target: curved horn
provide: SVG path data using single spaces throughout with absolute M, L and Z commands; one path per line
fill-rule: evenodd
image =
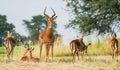
M 53 14 L 52 18 L 56 15 L 55 11 L 51 8 L 54 14 Z
M 46 9 L 45 7 L 44 11 L 44 15 L 48 18 L 49 17 L 46 13 L 45 15 Z

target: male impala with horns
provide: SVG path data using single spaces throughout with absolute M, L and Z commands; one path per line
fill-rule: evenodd
M 39 33 L 39 38 L 38 36 L 39 40 L 40 54 L 40 60 L 41 58 L 42 50 L 43 44 L 45 44 L 46 52 L 46 61 L 48 61 L 49 57 L 49 52 L 51 48 L 51 52 L 52 58 L 53 60 L 53 55 L 54 41 L 54 36 L 52 26 L 54 18 L 55 20 L 57 16 L 56 15 L 56 14 L 52 8 L 51 8 L 53 12 L 54 13 L 51 17 L 46 14 L 45 11 L 46 13 L 46 9 L 45 7 L 44 13 L 45 17 L 47 20 L 47 29 L 44 30 Z

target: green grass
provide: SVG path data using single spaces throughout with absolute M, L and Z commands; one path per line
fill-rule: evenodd
M 111 55 L 111 48 L 109 44 L 110 39 L 106 39 L 105 41 L 102 42 L 99 42 L 100 43 L 96 42 L 96 43 L 92 43 L 91 46 L 88 47 L 88 51 L 86 55 L 100 56 L 99 55 Z M 69 46 L 59 46 L 59 47 L 58 46 L 54 46 L 54 57 L 71 56 L 71 52 Z M 16 46 L 14 50 L 14 57 L 19 57 L 20 58 L 21 56 L 23 56 L 23 53 L 24 53 L 24 47 L 23 46 Z M 39 46 L 38 45 L 34 45 L 29 47 L 33 47 L 35 49 L 33 50 L 33 57 L 38 57 L 39 58 L 39 52 L 40 52 Z M 45 47 L 43 46 L 43 50 L 42 50 L 42 58 L 44 58 L 45 57 L 45 52 L 46 52 Z M 6 50 L 5 47 L 0 47 L 0 52 L 6 52 Z M 6 56 L 6 54 L 0 54 L 0 57 L 5 57 Z M 51 50 L 49 54 L 51 56 Z M 120 47 L 120 44 L 119 44 L 119 47 Z M 119 48 L 119 51 L 120 51 L 120 48 Z M 119 53 L 120 54 L 120 52 Z M 119 41 L 120 42 L 120 41 Z
M 24 52 L 24 47 L 22 46 L 15 46 L 13 56 L 17 57 L 22 56 L 22 55 Z M 2 52 L 6 53 L 6 49 L 3 45 L 1 48 L 0 46 L 0 52 Z M 7 55 L 5 54 L 0 54 L 0 56 L 5 57 Z
M 1 46 L 3 47 L 0 47 L 0 53 L 6 53 L 6 51 L 5 47 Z M 7 55 L 5 54 L 0 54 L 0 57 L 5 57 Z
M 55 57 L 64 56 L 69 56 L 71 54 L 70 49 L 70 48 L 66 46 L 62 46 L 60 47 L 54 46 L 54 55 Z M 24 47 L 22 46 L 15 46 L 13 56 L 15 57 L 19 57 L 19 59 L 22 55 L 23 57 L 24 51 Z M 33 57 L 39 57 L 39 51 L 40 53 L 39 46 L 37 45 L 33 46 L 29 46 L 34 48 L 33 52 L 32 50 Z M 43 45 L 42 56 L 43 57 L 45 57 L 45 53 L 46 51 L 44 46 Z M 0 52 L 6 52 L 6 51 L 5 47 L 0 47 Z M 0 57 L 3 57 L 4 56 L 5 58 L 6 54 L 0 54 Z M 51 57 L 51 50 L 49 54 Z
M 0 47 L 0 52 L 5 52 L 5 47 L 1 46 L 3 47 Z

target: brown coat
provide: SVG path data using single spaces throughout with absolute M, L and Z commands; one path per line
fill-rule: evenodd
M 112 38 L 110 42 L 111 47 L 113 50 L 118 48 L 118 40 L 116 38 Z
M 45 43 L 53 43 L 54 41 L 54 37 L 53 33 L 52 28 L 49 28 L 49 29 L 41 31 L 39 35 L 39 40 L 43 41 Z

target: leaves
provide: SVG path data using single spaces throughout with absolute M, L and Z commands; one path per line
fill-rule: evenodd
M 119 26 L 115 26 L 115 24 L 120 25 L 120 1 L 118 0 L 67 0 L 66 2 L 70 4 L 69 6 L 66 6 L 72 10 L 70 11 L 74 11 L 73 16 L 74 14 L 75 18 L 70 20 L 69 24 L 65 26 L 67 27 L 65 28 L 73 28 L 79 30 L 81 33 L 86 34 L 91 34 L 95 32 L 98 32 L 98 34 L 103 33 L 116 32 L 118 31 L 120 27 Z M 113 29 L 113 27 L 114 25 L 116 30 Z
M 0 44 L 1 46 L 3 42 L 7 35 L 7 31 L 14 32 L 15 32 L 14 28 L 16 27 L 11 23 L 8 23 L 7 21 L 7 17 L 4 15 L 0 15 Z

